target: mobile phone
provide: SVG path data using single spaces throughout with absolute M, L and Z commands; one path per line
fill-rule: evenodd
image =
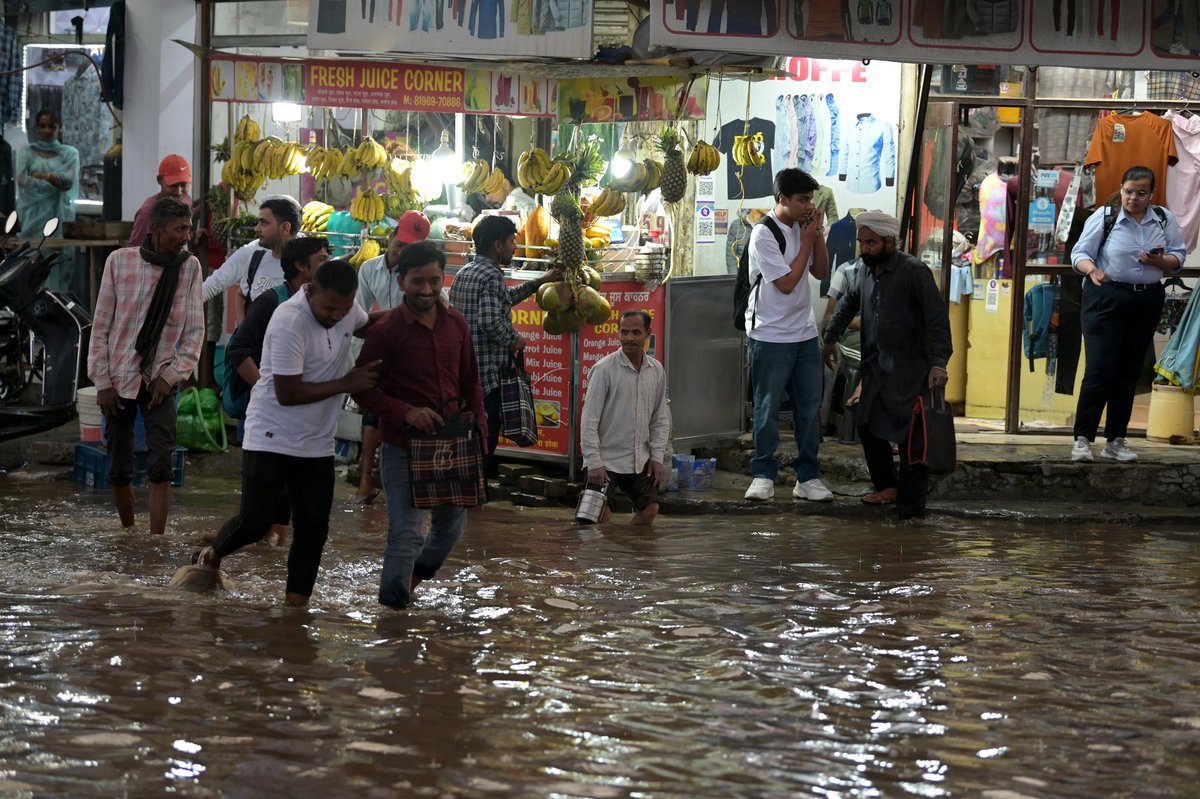
M 1165 252 L 1165 248 L 1161 245 L 1150 250 L 1150 254 L 1159 255 L 1163 254 Z

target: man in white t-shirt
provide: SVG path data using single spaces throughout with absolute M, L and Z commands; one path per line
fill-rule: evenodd
M 257 239 L 237 250 L 203 282 L 205 303 L 235 284 L 239 284 L 246 306 L 260 294 L 285 282 L 280 258 L 284 244 L 299 234 L 301 220 L 301 209 L 295 201 L 287 197 L 272 197 L 261 202 L 255 229 Z
M 771 500 L 778 475 L 779 409 L 785 392 L 789 398 L 798 453 L 795 463 L 796 479 L 793 498 L 814 501 L 829 501 L 833 496 L 820 479 L 818 422 L 823 386 L 821 348 L 812 310 L 809 275 L 820 280 L 829 276 L 829 258 L 823 234 L 823 215 L 811 203 L 819 184 L 810 174 L 795 168 L 778 171 L 774 180 L 775 208 L 751 231 L 748 262 L 751 290 L 745 319 L 754 399 L 752 480 L 744 498 L 762 501 Z
M 321 264 L 310 284 L 276 309 L 265 334 L 259 380 L 254 387 L 247 412 L 243 448 L 243 487 L 240 512 L 224 524 L 212 546 L 193 554 L 193 564 L 218 568 L 223 557 L 263 539 L 272 526 L 281 495 L 286 492 L 292 502 L 293 526 L 285 601 L 293 606 L 304 606 L 311 595 L 327 535 L 334 488 L 334 439 L 342 394 L 367 390 L 376 386 L 378 361 L 346 372 L 345 366 L 352 335 L 363 333 L 373 319 L 356 304 L 357 272 L 347 261 L 335 260 Z

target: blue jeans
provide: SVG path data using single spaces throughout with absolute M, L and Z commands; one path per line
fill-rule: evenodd
M 819 415 L 823 386 L 821 349 L 817 338 L 795 343 L 777 343 L 757 341 L 751 338 L 748 342 L 754 397 L 753 438 L 755 455 L 751 463 L 751 476 L 776 480 L 780 464 L 775 454 L 779 443 L 779 410 L 784 392 L 789 395 L 793 417 L 794 434 L 798 452 L 795 468 L 798 483 L 819 477 Z
M 379 593 L 379 603 L 392 607 L 406 607 L 411 600 L 411 582 L 414 577 L 423 580 L 432 578 L 443 564 L 465 530 L 467 515 L 466 508 L 444 506 L 428 511 L 414 508 L 409 478 L 407 448 L 384 442 L 381 446 L 380 459 L 381 476 L 387 500 L 388 532 Z M 426 513 L 433 514 L 430 534 L 423 538 L 422 528 Z

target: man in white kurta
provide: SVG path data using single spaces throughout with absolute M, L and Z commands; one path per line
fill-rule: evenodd
M 644 311 L 630 310 L 621 315 L 619 325 L 621 349 L 604 357 L 590 370 L 581 419 L 581 445 L 588 482 L 595 485 L 615 485 L 631 499 L 634 509 L 633 524 L 650 525 L 659 511 L 657 487 L 662 484 L 665 472 L 664 461 L 671 423 L 666 393 L 666 380 L 664 367 L 645 351 L 651 319 Z M 607 504 L 600 522 L 606 522 L 612 515 Z

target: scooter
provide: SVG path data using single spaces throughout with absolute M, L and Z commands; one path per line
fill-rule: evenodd
M 66 295 L 45 289 L 44 284 L 58 258 L 58 253 L 42 254 L 40 245 L 57 230 L 60 221 L 51 218 L 43 228 L 43 239 L 35 247 L 27 242 L 10 254 L 7 247 L 9 238 L 18 225 L 17 215 L 14 211 L 5 219 L 0 270 L 0 442 L 56 428 L 76 418 L 76 395 L 84 364 L 83 348 L 89 339 L 92 320 L 89 312 Z

